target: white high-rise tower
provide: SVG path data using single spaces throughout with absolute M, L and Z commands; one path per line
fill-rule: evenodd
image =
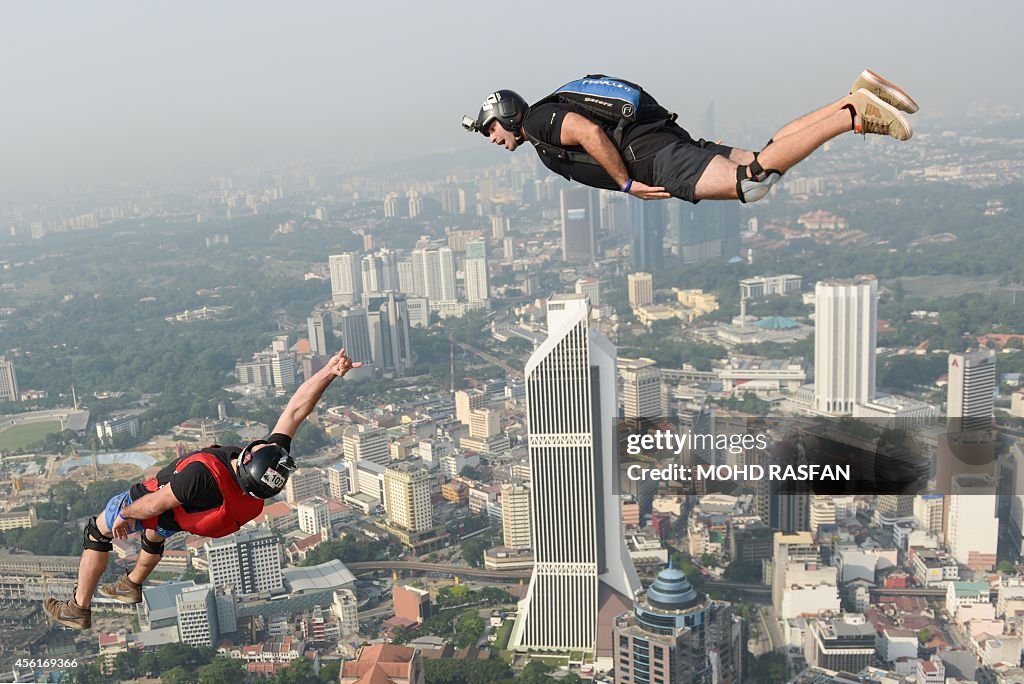
M 468 242 L 466 248 L 465 271 L 465 279 L 467 299 L 472 305 L 486 305 L 490 297 L 487 249 L 486 242 L 482 239 L 473 239 Z
M 526 366 L 529 430 L 529 457 L 532 476 L 530 498 L 535 564 L 527 594 L 521 602 L 510 642 L 512 649 L 579 650 L 611 656 L 613 620 L 642 587 L 624 543 L 618 497 L 613 494 L 614 468 L 613 426 L 616 414 L 616 349 L 604 336 L 588 327 L 588 304 L 584 295 L 557 295 L 548 301 L 548 338 L 531 356 Z
M 816 284 L 815 299 L 815 373 L 814 408 L 818 411 L 834 415 L 851 415 L 855 404 L 863 404 L 875 399 L 877 300 L 877 280 L 872 276 L 859 276 L 853 279 L 821 281 Z
M 330 255 L 329 260 L 329 265 L 333 303 L 350 305 L 358 303 L 362 289 L 362 282 L 361 275 L 357 268 L 359 261 L 358 255 L 354 253 L 344 253 L 336 255 Z
M 996 359 L 994 350 L 982 349 L 963 353 L 951 353 L 948 358 L 947 416 L 951 424 L 952 431 L 982 430 L 991 428 L 994 408 L 994 397 L 996 386 Z

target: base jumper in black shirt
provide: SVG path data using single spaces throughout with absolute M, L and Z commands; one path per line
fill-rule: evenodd
M 830 139 L 847 132 L 881 134 L 905 141 L 913 135 L 910 123 L 904 114 L 916 112 L 919 107 L 905 91 L 870 70 L 864 70 L 855 80 L 849 94 L 787 124 L 758 152 L 695 139 L 673 119 L 630 123 L 613 135 L 614 124 L 595 116 L 586 106 L 558 98 L 556 93 L 531 106 L 513 90 L 498 90 L 486 98 L 476 119 L 463 116 L 463 126 L 512 151 L 524 142 L 533 142 L 544 165 L 564 177 L 597 188 L 622 191 L 647 201 L 674 197 L 695 203 L 703 199 L 738 199 L 743 203 L 761 200 L 784 173 Z M 598 74 L 573 83 L 592 82 L 586 79 L 609 79 Z
M 113 496 L 103 512 L 86 523 L 77 585 L 70 600 L 46 598 L 43 611 L 56 622 L 79 630 L 91 627 L 91 605 L 94 592 L 106 568 L 113 538 L 126 538 L 135 531 L 141 534 L 142 548 L 135 566 L 115 582 L 99 587 L 101 595 L 126 603 L 139 603 L 142 599 L 142 584 L 160 562 L 165 538 L 181 531 L 212 537 L 221 537 L 232 533 L 261 513 L 265 500 L 281 492 L 296 464 L 289 454 L 292 439 L 301 424 L 311 413 L 331 382 L 363 364 L 351 360 L 342 349 L 295 391 L 268 438 L 250 443 L 244 447 L 211 445 L 177 459 L 162 469 L 151 479 L 133 485 L 128 491 Z

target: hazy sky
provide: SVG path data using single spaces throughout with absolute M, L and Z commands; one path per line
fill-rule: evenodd
M 791 2 L 787 0 L 694 2 L 492 2 L 180 2 L 4 2 L 0 33 L 0 182 L 9 190 L 89 178 L 128 177 L 157 170 L 317 157 L 345 161 L 377 154 L 382 162 L 439 149 L 486 144 L 458 127 L 462 113 L 475 114 L 487 92 L 508 86 L 532 101 L 583 73 L 599 71 L 639 81 L 698 135 L 703 112 L 713 98 L 722 129 L 745 122 L 767 137 L 787 119 L 844 94 L 858 71 L 868 66 L 906 87 L 927 112 L 962 112 L 970 100 L 984 98 L 1024 107 L 1019 33 L 1024 22 L 1024 6 L 1018 2 Z

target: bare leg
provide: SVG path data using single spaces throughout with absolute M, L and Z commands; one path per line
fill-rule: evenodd
M 852 130 L 852 115 L 836 103 L 803 117 L 780 129 L 780 133 L 791 128 L 792 132 L 773 140 L 757 157 L 762 168 L 783 173 L 809 155 L 824 143 L 841 134 Z M 745 150 L 734 150 L 728 159 L 720 156 L 714 158 L 699 179 L 694 190 L 694 199 L 737 199 L 736 182 L 736 169 L 739 164 L 749 164 L 753 159 L 753 154 Z M 804 122 L 802 129 L 794 126 L 799 122 Z
M 107 567 L 110 552 L 98 551 L 84 548 L 80 562 L 77 587 L 74 598 L 77 605 L 82 608 L 89 608 L 97 585 Z M 96 524 L 102 534 L 107 537 L 111 536 L 110 531 L 106 524 L 103 512 L 96 519 Z
M 141 585 L 157 566 L 161 559 L 160 555 L 153 554 L 149 553 L 143 549 L 140 552 L 135 566 L 127 576 L 132 582 Z M 145 529 L 142 533 L 147 535 L 147 539 L 152 542 L 161 542 L 164 538 L 153 530 Z
M 777 131 L 771 140 L 776 141 L 782 138 L 793 134 L 808 126 L 828 118 L 842 107 L 846 98 L 845 97 L 838 100 L 790 122 Z

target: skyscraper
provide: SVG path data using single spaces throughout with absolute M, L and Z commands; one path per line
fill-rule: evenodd
M 740 237 L 739 203 L 733 202 L 705 202 L 695 205 L 683 202 L 672 202 L 667 205 L 667 223 L 671 241 L 675 243 L 677 254 L 682 263 L 695 263 L 708 260 L 725 260 L 739 255 L 742 247 Z
M 14 402 L 19 401 L 20 396 L 13 362 L 7 361 L 4 357 L 0 356 L 0 401 Z
M 418 249 L 413 251 L 412 256 L 414 284 L 417 294 L 427 297 L 431 306 L 435 308 L 442 303 L 453 302 L 457 301 L 457 295 L 453 251 L 448 247 L 442 247 L 437 249 Z
M 360 274 L 357 270 L 358 260 L 358 254 L 350 252 L 329 256 L 329 268 L 330 272 L 333 303 L 337 305 L 349 305 L 357 303 L 362 290 Z
M 872 276 L 863 275 L 852 279 L 821 281 L 817 283 L 815 293 L 815 380 L 813 406 L 818 411 L 834 415 L 850 415 L 855 404 L 863 404 L 875 398 L 877 302 L 877 280 Z
M 994 406 L 994 397 L 996 386 L 996 359 L 994 350 L 982 349 L 963 353 L 951 353 L 948 358 L 947 415 L 951 431 L 955 432 L 991 429 Z
M 417 534 L 429 531 L 433 528 L 433 513 L 430 495 L 431 487 L 431 478 L 428 471 L 424 467 L 402 462 L 386 468 L 384 475 L 384 504 L 389 524 L 413 534 Z
M 627 418 L 653 418 L 661 415 L 661 373 L 653 359 L 642 358 L 620 364 L 619 369 L 622 382 L 623 416 Z
M 466 296 L 470 304 L 487 306 L 490 298 L 488 263 L 486 241 L 482 239 L 471 239 L 466 246 L 465 269 Z
M 613 651 L 611 622 L 629 606 L 629 602 L 641 585 L 622 536 L 621 509 L 612 489 L 615 481 L 612 426 L 616 411 L 616 349 L 604 336 L 588 327 L 589 305 L 583 295 L 557 295 L 548 302 L 548 337 L 528 360 L 525 373 L 528 399 L 529 457 L 532 476 L 530 496 L 535 564 L 526 596 L 521 602 L 510 643 L 514 649 L 582 650 L 609 657 Z
M 521 550 L 532 549 L 532 542 L 530 522 L 529 488 L 523 484 L 515 483 L 501 484 L 502 531 L 504 547 Z
M 560 193 L 562 233 L 562 257 L 565 262 L 585 263 L 594 262 L 596 254 L 596 224 L 599 219 L 597 193 L 587 186 L 574 186 L 574 187 L 562 189 Z
M 340 318 L 341 344 L 345 349 L 349 357 L 367 364 L 374 361 L 370 342 L 367 313 L 366 309 L 360 305 L 341 311 Z
M 711 600 L 697 592 L 680 569 L 669 568 L 660 572 L 648 590 L 635 599 L 632 610 L 616 619 L 614 631 L 616 681 L 638 684 L 653 684 L 659 682 L 666 684 L 738 684 L 742 679 L 742 656 L 747 647 L 742 622 L 734 616 L 731 605 L 725 602 Z
M 308 337 L 310 346 L 310 352 L 315 355 L 328 355 L 335 351 L 333 348 L 334 343 L 333 338 L 332 321 L 329 313 L 325 312 L 319 312 L 307 318 Z
M 373 362 L 383 371 L 392 373 L 396 376 L 402 376 L 412 365 L 413 361 L 409 331 L 409 319 L 406 307 L 405 295 L 389 291 L 376 296 L 369 297 L 366 304 L 369 339 Z
M 629 274 L 627 277 L 627 293 L 630 306 L 634 307 L 641 306 L 645 306 L 652 303 L 654 299 L 653 277 L 651 273 L 643 272 Z
M 632 238 L 631 247 L 631 255 L 634 267 L 638 271 L 654 272 L 664 268 L 663 247 L 666 223 L 665 206 L 666 202 L 639 200 L 633 197 L 629 204 L 631 215 Z

